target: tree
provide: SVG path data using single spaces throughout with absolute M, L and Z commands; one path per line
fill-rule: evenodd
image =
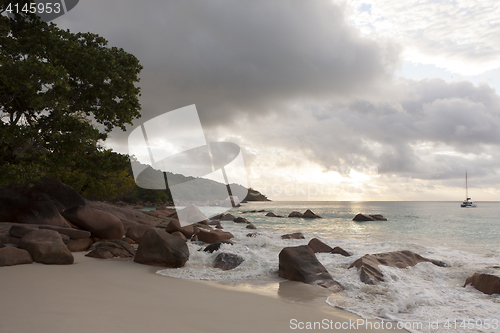
M 125 187 L 133 187 L 133 180 L 128 173 L 128 156 L 105 150 L 99 145 L 115 127 L 125 130 L 125 124 L 132 124 L 132 120 L 140 117 L 139 88 L 134 85 L 139 81 L 138 76 L 142 68 L 137 58 L 120 48 L 108 47 L 105 39 L 93 33 L 72 33 L 68 30 L 59 29 L 55 24 L 42 22 L 35 14 L 22 13 L 10 18 L 0 15 L 0 185 L 13 182 L 24 185 L 43 176 L 51 176 L 65 181 L 68 185 L 77 187 L 95 197 L 108 186 L 114 185 L 117 191 L 124 191 L 123 186 L 116 185 L 122 181 Z M 7 2 L 0 1 L 0 13 L 6 10 Z M 103 196 L 109 198 L 119 194 L 108 193 Z

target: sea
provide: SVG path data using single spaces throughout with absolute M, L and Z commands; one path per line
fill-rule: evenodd
M 189 241 L 190 258 L 184 267 L 175 269 L 163 269 L 156 273 L 166 276 L 187 279 L 229 282 L 235 284 L 254 285 L 256 290 L 266 285 L 275 285 L 286 281 L 278 276 L 278 256 L 283 247 L 305 245 L 315 237 L 332 247 L 339 246 L 353 255 L 347 258 L 338 254 L 320 253 L 316 255 L 335 280 L 341 284 L 343 290 L 325 297 L 324 302 L 330 306 L 348 311 L 367 319 L 379 319 L 402 323 L 423 323 L 412 326 L 411 332 L 500 332 L 500 294 L 486 295 L 469 286 L 463 287 L 467 278 L 476 272 L 500 275 L 500 202 L 477 202 L 477 208 L 460 208 L 460 202 L 409 202 L 405 201 L 389 202 L 282 202 L 251 202 L 230 210 L 231 215 L 244 217 L 256 226 L 256 230 L 246 229 L 246 225 L 227 221 L 221 221 L 225 231 L 230 231 L 234 236 L 234 245 L 221 245 L 221 251 L 238 254 L 244 258 L 243 263 L 235 269 L 227 271 L 212 268 L 212 262 L 219 252 L 209 253 L 202 251 L 204 244 Z M 403 269 L 380 266 L 386 280 L 373 286 L 361 282 L 356 268 L 347 268 L 357 259 L 366 254 L 372 254 L 410 249 L 424 257 L 445 262 L 448 267 L 440 267 L 427 262 Z M 388 221 L 354 222 L 353 218 L 357 213 L 370 214 L 382 214 Z M 288 214 L 293 211 L 304 212 L 307 208 L 323 218 L 315 219 L 287 218 Z M 304 233 L 305 239 L 281 239 L 281 235 L 295 232 Z M 267 212 L 285 216 L 284 218 L 266 217 Z M 246 237 L 250 232 L 258 232 L 258 237 Z M 253 210 L 266 212 L 244 213 Z

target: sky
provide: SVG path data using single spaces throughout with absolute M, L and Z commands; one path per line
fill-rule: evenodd
M 311 0 L 245 0 L 173 1 L 86 0 L 53 22 L 73 32 L 94 32 L 107 39 L 110 45 L 122 48 L 137 57 L 144 68 L 140 75 L 142 115 L 127 132 L 113 131 L 105 146 L 128 154 L 127 137 L 135 127 L 169 111 L 195 104 L 207 142 L 235 142 L 240 146 L 246 167 L 248 184 L 274 200 L 463 200 L 465 196 L 465 169 L 469 176 L 469 195 L 476 201 L 500 200 L 500 27 L 500 2 L 493 0 L 434 1 L 354 0 L 315 1 Z

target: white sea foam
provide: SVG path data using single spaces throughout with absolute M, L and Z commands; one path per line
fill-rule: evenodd
M 422 322 L 422 328 L 414 332 L 436 332 L 428 323 L 438 321 L 440 328 L 438 332 L 500 332 L 500 295 L 486 295 L 469 286 L 463 287 L 466 278 L 476 272 L 500 275 L 500 270 L 492 267 L 500 264 L 500 252 L 497 246 L 481 246 L 479 238 L 472 240 L 468 251 L 466 242 L 449 238 L 443 240 L 443 231 L 437 232 L 435 238 L 431 238 L 433 234 L 429 232 L 425 236 L 419 236 L 421 225 L 403 226 L 394 232 L 397 236 L 377 230 L 377 225 L 355 224 L 346 219 L 339 221 L 332 217 L 320 220 L 285 219 L 265 218 L 264 213 L 241 215 L 241 209 L 232 214 L 244 216 L 257 226 L 257 230 L 246 229 L 244 224 L 222 222 L 224 229 L 234 234 L 235 245 L 222 245 L 220 250 L 211 254 L 202 251 L 205 245 L 188 242 L 191 257 L 183 268 L 158 270 L 161 275 L 180 278 L 262 284 L 284 281 L 278 275 L 278 254 L 286 246 L 306 245 L 311 238 L 316 237 L 333 247 L 339 246 L 351 253 L 351 258 L 336 254 L 318 253 L 317 258 L 327 269 L 335 280 L 343 286 L 344 290 L 328 298 L 327 303 L 332 306 L 341 308 L 367 318 L 387 319 L 402 322 Z M 421 263 L 413 267 L 402 269 L 380 266 L 386 280 L 376 285 L 367 285 L 361 282 L 356 268 L 348 269 L 349 265 L 365 254 L 386 252 L 399 250 L 410 250 L 428 258 L 444 261 L 450 267 L 439 267 L 429 263 Z M 212 267 L 213 260 L 221 251 L 238 254 L 244 258 L 243 264 L 232 270 L 224 271 Z M 302 231 L 307 239 L 301 240 L 282 240 L 281 234 Z M 480 329 L 478 323 L 482 320 L 497 320 L 498 328 Z M 278 214 L 287 215 L 286 208 L 277 206 L 273 211 Z M 474 320 L 473 329 L 463 327 L 467 320 Z M 442 326 L 447 322 L 456 322 L 457 329 Z M 250 238 L 245 235 L 256 231 L 262 235 Z M 412 222 L 424 219 L 412 214 Z M 317 207 L 313 211 L 328 215 Z M 395 222 L 391 228 L 399 228 Z M 448 230 L 451 234 L 457 230 Z M 380 224 L 381 228 L 388 226 Z

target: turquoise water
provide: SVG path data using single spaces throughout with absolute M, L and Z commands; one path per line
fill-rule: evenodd
M 425 323 L 439 321 L 442 329 L 446 321 L 462 323 L 468 320 L 496 322 L 500 325 L 500 295 L 486 295 L 469 286 L 464 288 L 465 279 L 476 272 L 500 275 L 500 230 L 500 202 L 478 202 L 478 208 L 461 208 L 458 202 L 252 202 L 230 210 L 233 215 L 245 217 L 256 226 L 257 230 L 246 229 L 246 224 L 222 221 L 223 229 L 233 234 L 234 245 L 222 245 L 220 250 L 240 255 L 245 261 L 233 270 L 223 271 L 213 268 L 212 264 L 217 252 L 211 254 L 203 251 L 204 244 L 189 242 L 190 259 L 183 268 L 157 271 L 162 275 L 179 278 L 230 282 L 256 286 L 277 284 L 286 281 L 278 276 L 279 254 L 284 247 L 306 245 L 314 236 L 332 247 L 339 246 L 352 254 L 351 258 L 327 253 L 316 253 L 317 258 L 344 290 L 324 299 L 330 306 L 344 309 L 366 318 L 374 318 L 404 322 Z M 367 285 L 361 282 L 357 270 L 348 266 L 363 255 L 401 250 L 409 250 L 428 258 L 444 261 L 449 267 L 439 267 L 429 263 L 423 263 L 403 269 L 380 266 L 386 280 L 376 285 Z M 293 211 L 304 212 L 307 208 L 324 218 L 319 219 L 281 218 L 265 217 L 266 212 L 243 214 L 246 210 L 263 210 L 286 216 Z M 389 221 L 353 222 L 352 218 L 359 213 L 384 215 Z M 476 332 L 499 332 L 500 329 L 463 329 L 459 327 L 445 332 L 465 333 Z M 303 232 L 305 239 L 281 239 L 281 235 L 293 232 Z M 436 333 L 425 324 L 422 329 L 411 332 Z M 259 232 L 258 237 L 246 237 L 250 232 Z
M 230 210 L 235 215 L 241 215 L 257 223 L 260 227 L 277 232 L 286 232 L 297 231 L 329 238 L 368 238 L 379 241 L 393 241 L 417 243 L 423 245 L 440 245 L 458 249 L 479 251 L 500 246 L 500 202 L 479 202 L 477 208 L 460 208 L 460 202 L 401 202 L 257 202 L 244 204 L 239 208 Z M 296 210 L 302 212 L 309 208 L 323 219 L 307 219 L 275 218 L 265 217 L 265 213 L 257 213 L 241 214 L 247 210 L 262 210 L 271 211 L 278 215 L 288 216 L 290 212 Z M 351 219 L 358 213 L 371 214 L 383 214 L 389 221 L 355 222 Z

